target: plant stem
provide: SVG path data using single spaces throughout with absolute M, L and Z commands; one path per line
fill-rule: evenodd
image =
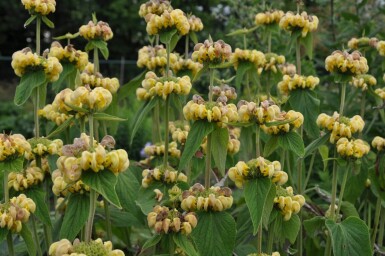
M 350 170 L 350 165 L 349 163 L 346 169 L 344 174 L 343 179 L 341 186 L 341 190 L 340 190 L 338 206 L 336 215 L 338 216 L 341 208 L 343 199 L 344 191 L 346 186 L 347 178 L 349 174 Z
M 269 100 L 271 99 L 271 95 L 270 93 L 271 89 L 271 85 L 270 81 L 271 77 L 271 72 L 269 71 L 268 70 L 267 75 L 266 88 L 266 92 Z
M 263 234 L 262 223 L 260 223 L 258 229 L 257 239 L 258 243 L 258 255 L 261 255 L 262 251 L 262 236 Z
M 375 212 L 374 225 L 373 229 L 374 227 L 373 233 L 371 238 L 372 248 L 373 250 L 374 246 L 376 237 L 378 229 L 378 227 L 380 219 L 381 207 L 381 200 L 382 202 L 380 195 L 377 199 Z
M 246 34 L 243 34 L 243 44 L 245 51 L 247 48 L 247 41 Z
M 377 244 L 381 247 L 383 246 L 384 236 L 385 220 L 385 208 L 382 208 L 381 213 L 381 217 L 379 231 L 378 235 Z
M 4 204 L 8 203 L 9 201 L 9 196 L 8 179 L 8 173 L 6 172 L 4 172 L 3 177 L 3 183 L 4 199 Z
M 212 141 L 212 137 L 211 133 L 207 135 L 207 140 L 206 153 L 206 157 L 205 174 L 205 188 L 210 188 L 210 183 L 211 165 L 211 153 Z
M 341 92 L 341 96 L 340 109 L 339 113 L 340 117 L 342 117 L 344 113 L 345 98 L 346 94 L 346 83 L 344 83 L 346 82 L 342 83 Z
M 305 182 L 303 186 L 303 191 L 305 191 L 307 186 L 310 179 L 313 168 L 314 162 L 315 161 L 316 151 L 314 151 L 311 158 L 309 168 L 307 174 L 307 176 Z
M 297 188 L 298 190 L 298 194 L 302 194 L 303 182 L 302 183 L 303 169 L 303 160 L 301 156 L 298 160 L 299 160 L 298 167 L 297 172 L 298 170 L 298 178 L 297 176 L 298 182 Z M 302 212 L 299 213 L 300 221 L 300 228 L 298 236 L 298 244 L 297 242 L 298 255 L 301 256 L 303 255 L 303 250 L 302 246 L 303 242 L 303 236 L 302 217 Z M 300 135 L 303 141 L 303 126 L 301 126 L 300 131 Z
M 94 122 L 93 113 L 91 113 L 88 115 L 89 123 L 89 144 L 90 142 L 89 146 L 91 151 L 95 148 L 93 147 L 94 137 Z
M 257 125 L 256 130 L 256 155 L 257 159 L 260 155 L 261 157 L 260 146 L 260 129 L 259 125 Z
M 167 79 L 169 77 L 170 63 L 170 43 L 166 43 L 167 60 L 166 73 L 165 77 L 166 76 Z
M 35 136 L 36 138 L 40 137 L 40 131 L 38 111 L 39 109 L 39 104 L 40 98 L 39 100 L 40 93 L 40 89 L 41 88 L 37 87 L 36 88 L 34 91 L 34 112 L 35 132 Z M 36 21 L 36 53 L 39 57 L 40 56 L 41 50 L 41 39 L 40 41 L 41 33 L 41 17 L 39 16 L 37 16 Z
M 36 216 L 32 215 L 31 218 L 33 230 L 33 234 L 34 238 L 37 251 L 37 255 L 40 256 L 42 256 L 42 253 L 39 239 L 37 231 L 37 227 L 35 217 Z
M 169 136 L 169 97 L 167 97 L 165 101 L 164 117 L 165 139 L 165 146 L 163 164 L 164 168 L 166 169 L 168 165 L 168 160 Z
M 269 29 L 268 36 L 268 50 L 267 48 L 268 51 L 266 52 L 270 53 L 271 51 L 271 46 L 272 34 L 270 30 Z
M 41 51 L 41 38 L 40 40 L 41 34 L 41 18 L 42 17 L 38 16 L 36 18 L 36 54 L 39 55 L 40 55 Z
M 363 91 L 362 98 L 361 97 L 361 102 L 360 115 L 364 121 L 366 102 L 366 91 Z M 363 132 L 361 131 L 359 134 L 359 138 L 362 139 Z
M 245 81 L 248 94 L 250 102 L 251 100 L 252 102 L 252 95 L 250 85 L 249 73 L 246 73 L 246 81 Z
M 274 233 L 276 225 L 277 222 L 273 222 L 270 226 L 268 232 L 269 233 L 268 236 L 268 244 L 267 253 L 270 254 L 272 253 L 274 240 Z
M 94 48 L 93 60 L 94 64 L 94 75 L 100 70 L 99 63 L 98 48 Z
M 110 219 L 111 219 L 110 215 L 110 211 L 108 205 L 109 207 L 109 203 L 103 196 L 104 208 L 106 220 L 107 232 L 107 239 L 110 241 L 112 241 L 112 232 L 111 223 Z
M 284 169 L 285 169 L 285 163 L 286 151 L 285 149 L 281 149 L 281 153 L 280 160 L 281 168 Z
M 301 51 L 300 46 L 300 37 L 298 37 L 296 41 L 296 62 L 297 74 L 300 75 L 301 75 L 301 54 L 300 49 Z M 298 11 L 299 13 L 299 5 L 297 5 Z
M 94 215 L 96 207 L 96 203 L 97 195 L 96 191 L 94 189 L 90 189 L 90 207 L 89 214 L 86 226 L 85 235 L 85 242 L 87 242 L 87 243 L 91 241 L 92 233 L 92 229 L 93 225 Z
M 14 248 L 13 244 L 13 240 L 11 231 L 8 231 L 7 237 L 7 241 L 8 249 L 9 256 L 15 256 Z
M 188 35 L 186 35 L 185 46 L 185 60 L 187 60 L 189 56 L 189 40 L 190 36 Z
M 209 100 L 210 104 L 213 100 L 212 97 L 213 99 L 213 94 L 212 89 L 213 91 L 214 77 L 214 69 L 210 68 L 209 69 L 209 75 L 210 79 L 209 90 Z

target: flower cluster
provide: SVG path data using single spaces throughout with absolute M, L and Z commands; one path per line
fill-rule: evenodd
M 379 55 L 384 56 L 385 56 L 385 41 L 380 41 L 376 44 L 376 48 L 379 53 Z
M 297 214 L 305 203 L 305 198 L 301 195 L 294 195 L 293 190 L 293 188 L 289 186 L 284 189 L 279 187 L 277 190 L 277 195 L 274 200 L 275 205 L 279 208 L 281 212 L 284 217 L 285 222 L 286 221 L 290 220 L 292 214 Z
M 68 89 L 66 91 L 64 100 L 63 104 L 67 106 L 67 109 L 72 110 L 70 106 L 78 107 L 96 111 L 101 111 L 105 109 L 109 106 L 112 101 L 112 95 L 110 91 L 102 87 L 97 87 L 92 89 L 88 86 L 77 87 L 74 91 Z
M 260 157 L 251 160 L 246 163 L 244 161 L 240 161 L 233 167 L 229 169 L 228 174 L 230 179 L 235 182 L 235 185 L 240 188 L 242 188 L 246 180 L 255 179 L 261 177 L 267 177 L 272 179 L 272 182 L 279 184 L 277 185 L 282 185 L 286 183 L 288 179 L 287 173 L 281 170 L 281 164 L 277 161 L 270 162 L 270 161 L 262 157 Z
M 153 156 L 163 156 L 165 152 L 165 147 L 164 143 L 160 143 L 153 145 L 149 145 L 145 146 L 144 151 L 146 155 L 150 157 Z M 174 140 L 174 142 L 169 143 L 168 151 L 170 156 L 172 157 L 179 158 L 181 154 L 181 151 L 177 148 L 177 144 Z
M 257 69 L 264 66 L 266 62 L 265 56 L 262 52 L 255 50 L 245 50 L 237 48 L 236 48 L 234 53 L 232 54 L 231 59 L 231 60 L 234 65 L 235 70 L 237 70 L 240 63 L 247 62 L 253 63 L 256 69 Z
M 213 186 L 207 189 L 204 188 L 201 184 L 197 183 L 188 190 L 183 192 L 181 196 L 182 197 L 181 204 L 181 208 L 186 211 L 215 211 L 219 212 L 231 208 L 233 201 L 232 193 L 231 189 L 225 187 L 221 188 L 217 186 Z
M 120 250 L 113 250 L 113 246 L 111 241 L 104 242 L 99 238 L 88 243 L 84 242 L 80 242 L 77 238 L 72 244 L 68 239 L 63 239 L 57 242 L 55 242 L 50 246 L 48 254 L 50 256 L 85 256 L 92 255 L 115 256 L 125 256 L 124 252 Z
M 372 141 L 372 147 L 377 149 L 377 151 L 382 151 L 385 147 L 385 139 L 379 136 L 376 136 Z
M 64 196 L 64 197 L 68 195 L 68 193 L 83 193 L 90 190 L 89 186 L 85 185 L 81 180 L 75 181 L 77 182 L 72 182 L 65 179 L 63 174 L 60 170 L 56 169 L 58 170 L 53 171 L 51 176 L 53 183 L 52 189 L 53 193 L 57 196 Z
M 352 81 L 350 82 L 354 87 L 359 88 L 363 91 L 367 90 L 369 86 L 370 87 L 375 86 L 377 83 L 377 81 L 375 77 L 371 75 L 365 74 L 364 75 L 360 75 L 352 77 Z
M 153 209 L 153 211 L 148 214 L 147 219 L 149 227 L 154 229 L 158 233 L 163 233 L 167 234 L 173 232 L 175 233 L 180 232 L 183 234 L 189 235 L 191 233 L 192 229 L 196 227 L 197 223 L 197 219 L 194 213 L 181 213 L 176 209 L 169 209 L 168 207 L 156 205 Z
M 282 94 L 289 94 L 289 92 L 294 90 L 301 89 L 307 89 L 312 90 L 318 85 L 320 81 L 318 77 L 310 76 L 302 76 L 295 74 L 294 76 L 284 75 L 282 81 L 278 83 L 278 88 Z
M 378 96 L 384 100 L 385 100 L 385 87 L 383 88 L 379 88 L 375 90 L 375 92 Z
M 229 135 L 229 139 L 227 145 L 227 152 L 229 155 L 233 155 L 239 152 L 240 148 L 240 143 L 239 139 L 240 135 L 240 128 L 232 127 L 229 126 L 228 129 Z M 206 153 L 207 143 L 207 137 L 205 137 L 201 145 L 202 152 L 205 153 Z
M 76 67 L 77 69 L 82 70 L 83 70 L 88 63 L 88 54 L 79 50 L 77 50 L 70 44 L 66 46 L 63 48 L 62 46 L 59 42 L 55 41 L 51 44 L 51 47 L 48 56 L 52 57 L 56 57 L 59 61 L 64 62 L 68 62 L 73 63 Z
M 280 10 L 270 10 L 262 13 L 258 13 L 255 17 L 255 22 L 257 26 L 260 25 L 264 25 L 279 24 L 279 23 L 281 19 L 284 15 L 284 12 Z
M 27 140 L 31 146 L 31 151 L 25 153 L 25 158 L 29 160 L 35 159 L 36 157 L 40 157 L 40 158 L 44 157 L 48 155 L 52 155 L 59 154 L 63 145 L 63 144 L 62 140 L 58 139 L 56 139 L 52 141 L 48 139 L 44 138 L 35 138 Z
M 295 31 L 301 31 L 301 33 L 302 37 L 306 37 L 307 33 L 315 31 L 317 29 L 319 21 L 317 17 L 317 16 L 312 15 L 308 15 L 305 11 L 300 14 L 293 14 L 295 13 L 289 11 L 281 18 L 279 24 L 280 28 L 284 29 L 284 30 L 292 32 Z
M 169 1 L 165 0 L 149 0 L 149 1 L 143 4 L 141 4 L 139 12 L 139 16 L 141 17 L 145 17 L 148 14 L 153 14 L 160 15 L 165 11 L 171 12 L 173 9 Z
M 364 141 L 360 139 L 352 139 L 350 140 L 344 137 L 338 140 L 336 144 L 337 151 L 340 156 L 344 158 L 351 158 L 356 159 L 361 158 L 365 155 L 369 153 L 370 149 L 370 146 Z
M 188 20 L 185 14 L 181 9 L 175 9 L 171 11 L 166 10 L 161 14 L 156 14 L 150 13 L 145 16 L 145 21 L 146 19 L 147 25 L 146 30 L 149 35 L 155 35 L 160 33 L 165 30 L 170 29 L 176 28 L 180 35 L 186 35 L 190 29 L 190 25 Z
M 25 156 L 23 155 L 31 151 L 31 147 L 30 145 L 23 135 L 19 134 L 16 134 L 8 135 L 4 133 L 0 135 L 0 161 L 5 161 L 14 159 L 21 156 Z
M 190 25 L 190 31 L 198 32 L 199 31 L 203 30 L 203 26 L 204 27 L 202 22 L 200 18 L 199 18 L 194 15 L 192 15 L 188 17 L 188 21 Z
M 60 125 L 70 118 L 72 115 L 68 113 L 73 109 L 64 104 L 66 96 L 67 98 L 72 92 L 71 88 L 70 90 L 69 88 L 63 90 L 56 95 L 54 100 L 52 104 L 48 104 L 38 111 L 38 115 L 43 117 L 55 123 L 59 126 Z
M 59 170 L 63 173 L 64 182 L 75 182 L 79 180 L 83 171 L 89 171 L 98 172 L 107 169 L 116 175 L 121 172 L 126 170 L 129 165 L 129 159 L 126 151 L 122 149 L 108 151 L 113 147 L 115 143 L 112 137 L 107 135 L 103 139 L 99 144 L 95 139 L 93 142 L 93 148 L 90 147 L 90 138 L 86 134 L 82 133 L 80 138 L 75 138 L 74 142 L 75 143 L 63 146 L 62 151 L 62 156 L 58 158 L 57 163 L 56 163 Z
M 201 63 L 208 63 L 217 64 L 230 60 L 232 52 L 231 46 L 227 44 L 222 40 L 219 40 L 215 42 L 213 42 L 209 40 L 205 40 L 204 43 L 200 43 L 196 44 L 194 48 L 194 52 L 192 54 L 192 59 Z
M 107 41 L 113 38 L 113 33 L 108 23 L 102 21 L 98 21 L 96 24 L 92 21 L 89 21 L 87 25 L 83 25 L 79 28 L 79 32 L 80 36 L 81 36 L 87 40 L 95 40 L 100 39 L 104 41 Z
M 11 198 L 9 203 L 4 204 L 0 205 L 0 228 L 5 228 L 13 232 L 20 232 L 22 228 L 22 223 L 28 222 L 30 214 L 35 212 L 36 206 L 32 199 L 28 198 L 23 194 L 20 194 L 19 196 Z
M 330 72 L 351 75 L 358 75 L 367 73 L 369 69 L 366 58 L 362 56 L 360 52 L 355 51 L 350 54 L 346 51 L 341 51 L 337 50 L 327 57 L 325 61 L 325 69 Z
M 178 75 L 178 73 L 183 73 L 186 71 L 191 71 L 193 78 L 203 67 L 203 65 L 201 63 L 194 61 L 190 59 L 185 59 L 181 57 L 180 56 L 176 62 L 170 62 L 170 67 L 172 70 L 174 74 Z
M 317 119 L 317 125 L 321 128 L 331 131 L 330 142 L 334 144 L 337 141 L 342 137 L 351 138 L 353 133 L 361 132 L 363 129 L 365 124 L 361 116 L 357 115 L 353 116 L 352 118 L 342 117 L 335 111 L 332 117 L 324 113 L 320 114 Z
M 40 70 L 44 70 L 48 80 L 51 82 L 58 80 L 59 76 L 63 69 L 63 68 L 59 61 L 56 57 L 51 57 L 49 56 L 46 58 L 38 56 L 36 53 L 32 53 L 32 51 L 29 47 L 24 49 L 13 53 L 12 58 L 12 62 L 11 64 L 14 71 L 17 76 L 22 77 L 25 73 L 29 71 Z
M 168 183 L 187 182 L 187 176 L 184 174 L 173 169 L 172 167 L 168 166 L 166 169 L 162 167 L 157 167 L 153 169 L 144 169 L 142 173 L 142 187 L 146 188 L 154 181 L 159 181 L 163 183 Z
M 302 113 L 291 110 L 287 111 L 289 112 L 281 112 L 280 116 L 276 119 L 277 121 L 288 122 L 288 123 L 276 125 L 268 126 L 265 124 L 261 125 L 261 129 L 266 133 L 268 134 L 275 135 L 282 133 L 286 133 L 292 130 L 293 129 L 298 128 L 303 125 L 304 118 L 302 114 Z
M 285 56 L 281 55 L 278 55 L 274 53 L 266 53 L 265 56 L 266 61 L 263 67 L 261 67 L 258 69 L 258 73 L 260 74 L 264 71 L 270 71 L 274 73 L 278 73 L 276 72 L 278 71 L 280 66 L 284 64 L 286 60 L 285 61 Z
M 283 75 L 288 75 L 292 77 L 297 73 L 296 68 L 297 67 L 293 64 L 289 63 L 286 63 L 282 64 L 278 66 L 280 70 Z
M 120 86 L 119 81 L 117 78 L 109 78 L 107 77 L 105 78 L 99 73 L 94 74 L 86 72 L 82 72 L 80 76 L 82 83 L 85 87 L 87 84 L 90 88 L 94 88 L 101 87 L 108 90 L 111 94 L 112 94 L 116 93 Z
M 16 191 L 22 191 L 40 183 L 44 180 L 44 172 L 38 167 L 28 167 L 27 169 L 22 172 L 10 172 L 8 175 L 8 188 L 12 188 Z
M 378 42 L 378 39 L 374 37 L 372 38 L 364 37 L 360 37 L 362 38 L 352 38 L 352 39 L 348 41 L 348 47 L 351 49 L 358 50 L 359 48 L 368 47 L 368 46 L 372 47 L 376 47 Z
M 169 122 L 169 130 L 173 141 L 177 142 L 183 145 L 184 145 L 187 139 L 188 134 L 190 130 L 190 126 L 187 124 L 181 123 L 183 124 L 178 124 L 173 122 Z
M 237 107 L 233 104 L 228 104 L 220 102 L 221 97 L 217 98 L 217 102 L 209 103 L 211 102 L 205 102 L 202 97 L 198 95 L 194 95 L 192 100 L 185 105 L 183 109 L 183 113 L 186 120 L 190 121 L 191 120 L 206 120 L 209 122 L 218 122 L 218 125 L 225 127 L 226 123 L 232 122 L 236 122 L 238 119 Z
M 21 0 L 22 4 L 24 5 L 25 9 L 29 11 L 31 15 L 39 14 L 45 16 L 51 13 L 55 12 L 56 8 L 56 1 L 54 0 L 46 0 L 42 1 L 30 0 Z
M 213 96 L 215 96 L 219 101 L 224 103 L 228 101 L 226 100 L 233 100 L 237 98 L 237 94 L 235 88 L 230 86 L 226 84 L 224 84 L 220 86 L 214 86 L 212 89 Z
M 165 78 L 159 77 L 153 72 L 151 71 L 146 73 L 145 78 L 142 82 L 142 87 L 138 88 L 136 92 L 137 98 L 141 100 L 146 100 L 151 98 L 156 95 L 161 96 L 165 99 L 172 93 L 182 95 L 188 95 L 190 92 L 192 86 L 190 76 L 177 77 L 173 77 Z
M 163 72 L 162 70 L 166 67 L 167 63 L 167 54 L 166 50 L 163 45 L 157 45 L 153 47 L 151 46 L 145 46 L 143 47 L 139 50 L 138 55 L 137 66 L 140 68 L 146 67 L 147 69 L 152 71 L 161 70 L 161 72 Z M 174 63 L 176 63 L 178 59 L 177 55 L 173 53 L 170 53 L 170 66 L 173 67 Z

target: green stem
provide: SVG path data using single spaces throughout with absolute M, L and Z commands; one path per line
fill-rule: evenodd
M 339 200 L 338 205 L 337 211 L 336 214 L 338 218 L 338 216 L 342 205 L 343 199 L 343 197 L 346 185 L 347 180 L 350 170 L 350 165 L 349 163 L 346 169 L 344 174 L 343 179 L 341 186 L 341 188 L 338 200 Z
M 31 218 L 32 223 L 33 231 L 34 238 L 37 251 L 37 254 L 38 256 L 42 256 L 42 253 L 39 239 L 37 231 L 37 227 L 35 217 L 36 216 L 32 215 Z
M 257 237 L 258 245 L 257 249 L 258 251 L 258 255 L 261 255 L 262 253 L 262 236 L 263 234 L 262 223 L 260 223 L 258 228 L 258 232 Z
M 285 163 L 286 151 L 287 150 L 283 149 L 281 151 L 280 161 L 282 170 L 283 169 L 284 171 L 285 167 Z
M 99 70 L 99 63 L 98 48 L 94 48 L 93 60 L 94 64 L 94 76 L 98 71 L 99 73 L 100 68 Z
M 247 47 L 247 41 L 246 34 L 243 34 L 243 40 L 244 48 L 246 51 Z
M 252 95 L 250 85 L 249 73 L 247 73 L 246 76 L 246 81 L 245 81 L 248 94 L 249 100 L 252 101 Z
M 92 234 L 92 230 L 94 217 L 96 206 L 97 194 L 95 190 L 94 189 L 90 189 L 90 207 L 89 214 L 86 226 L 85 235 L 85 242 L 89 243 L 91 240 Z
M 39 104 L 40 98 L 39 100 L 40 93 L 40 89 L 41 88 L 37 87 L 36 88 L 34 91 L 34 114 L 35 132 L 35 136 L 36 138 L 40 137 L 39 116 L 38 117 Z M 39 57 L 40 56 L 41 50 L 41 38 L 40 40 L 41 34 L 41 17 L 39 16 L 37 16 L 36 21 L 36 53 Z
M 41 17 L 38 15 L 36 19 L 36 54 L 39 55 L 40 55 L 41 51 Z
M 156 136 L 155 134 L 156 140 L 153 142 L 162 142 L 162 138 L 161 131 L 160 126 L 161 128 L 160 121 L 160 102 L 158 102 L 155 107 L 154 112 L 155 110 L 155 116 Z
M 345 99 L 346 93 L 346 83 L 344 83 L 346 82 L 342 83 L 341 91 L 341 95 L 340 110 L 339 114 L 341 118 L 343 116 L 344 112 Z
M 268 36 L 268 53 L 272 52 L 271 51 L 271 47 L 272 35 L 270 30 L 269 29 Z
M 170 43 L 166 43 L 167 60 L 166 73 L 165 77 L 166 76 L 167 79 L 169 77 L 170 63 Z
M 210 183 L 211 165 L 211 155 L 212 139 L 212 135 L 211 133 L 207 135 L 207 140 L 206 153 L 206 157 L 205 174 L 205 188 L 209 188 L 210 187 Z
M 257 125 L 256 130 L 256 155 L 257 159 L 260 155 L 261 157 L 260 146 L 260 129 L 259 125 Z
M 164 118 L 165 137 L 165 147 L 163 163 L 164 168 L 166 169 L 168 165 L 168 157 L 169 151 L 168 153 L 169 143 L 169 97 L 167 97 L 165 101 Z
M 4 204 L 8 203 L 9 201 L 9 195 L 8 180 L 8 176 L 7 172 L 4 172 L 3 177 L 3 183 L 4 199 Z
M 274 241 L 274 234 L 275 236 L 274 232 L 276 228 L 277 223 L 276 221 L 272 223 L 269 228 L 268 233 L 269 233 L 268 236 L 268 244 L 267 253 L 270 254 L 272 253 Z
M 302 212 L 299 213 L 300 221 L 300 228 L 297 241 L 299 241 L 297 243 L 298 255 L 301 256 L 303 255 L 303 245 L 302 247 L 303 241 L 303 236 L 302 217 Z M 297 186 L 298 190 L 298 194 L 302 194 L 303 182 L 302 183 L 303 169 L 303 159 L 301 158 L 299 158 L 298 169 L 297 168 L 298 173 L 297 176 L 298 174 L 297 180 L 298 178 L 298 184 Z M 300 131 L 300 135 L 303 141 L 303 126 L 301 126 Z
M 372 245 L 372 249 L 374 248 L 375 240 L 377 235 L 378 227 L 380 219 L 381 207 L 381 197 L 378 197 L 377 199 L 375 212 L 374 227 L 373 233 L 371 239 Z
M 385 221 L 385 208 L 382 208 L 381 212 L 380 216 L 381 215 L 380 225 L 379 230 L 377 242 L 378 246 L 382 247 L 383 246 L 384 238 Z
M 44 224 L 43 227 L 45 239 L 46 246 L 47 250 L 52 243 L 52 231 L 49 225 Z M 51 211 L 50 198 L 49 193 L 47 193 L 45 198 L 46 202 L 49 212 Z M 45 181 L 45 187 L 46 191 L 50 191 L 51 188 L 50 183 L 50 182 L 47 178 Z
M 91 151 L 95 148 L 93 147 L 94 135 L 94 122 L 93 113 L 91 113 L 88 115 L 89 127 L 89 144 L 90 142 L 89 146 Z
M 372 227 L 372 225 L 371 227 L 372 223 L 372 212 L 371 207 L 372 209 L 370 202 L 368 205 L 368 222 L 367 224 L 370 231 Z
M 312 156 L 310 161 L 309 170 L 308 168 L 307 176 L 305 182 L 303 186 L 303 191 L 305 191 L 307 186 L 310 179 L 313 168 L 314 163 L 316 154 L 316 152 L 315 150 L 312 154 Z
M 185 60 L 187 60 L 189 56 L 189 36 L 190 38 L 189 33 L 187 36 L 186 34 L 185 47 Z
M 360 115 L 364 121 L 365 112 L 366 96 L 366 91 L 363 91 L 361 102 L 360 113 Z M 362 139 L 363 132 L 361 131 L 359 134 L 359 138 Z
M 213 94 L 212 89 L 213 91 L 214 77 L 214 70 L 213 68 L 209 68 L 209 75 L 210 79 L 209 90 L 209 102 L 211 103 L 213 100 Z
M 270 95 L 271 87 L 271 82 L 270 84 L 271 80 L 270 82 L 271 76 L 271 72 L 269 71 L 268 70 L 267 75 L 266 87 L 266 91 L 269 101 L 271 98 L 271 93 Z
M 9 256 L 15 256 L 14 248 L 13 244 L 13 240 L 11 231 L 8 231 L 7 237 L 7 241 L 8 249 Z
M 297 74 L 300 75 L 301 75 L 301 61 L 300 44 L 300 37 L 298 37 L 296 41 L 296 60 Z M 298 4 L 298 8 L 299 10 L 299 6 Z
M 107 239 L 110 241 L 112 241 L 112 232 L 111 223 L 110 219 L 111 219 L 110 215 L 110 211 L 108 205 L 109 207 L 109 203 L 103 196 L 104 208 L 106 220 L 107 232 Z

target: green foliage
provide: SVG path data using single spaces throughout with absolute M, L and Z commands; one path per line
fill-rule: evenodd
M 36 206 L 35 214 L 36 216 L 41 222 L 49 227 L 52 227 L 49 210 L 47 206 L 45 198 L 46 198 L 46 193 L 38 188 L 36 187 L 32 187 L 34 188 L 30 188 L 24 192 L 27 197 L 32 199 L 35 202 Z
M 36 71 L 28 72 L 24 74 L 21 78 L 20 82 L 16 89 L 14 100 L 15 105 L 19 106 L 24 104 L 30 97 L 34 89 L 41 86 L 45 83 L 46 83 L 46 76 L 43 70 L 38 70 Z
M 212 155 L 214 159 L 215 163 L 219 170 L 222 175 L 224 176 L 225 172 L 225 168 L 227 153 L 227 146 L 229 138 L 228 129 L 226 128 L 222 128 L 216 127 L 212 133 L 211 132 L 212 140 Z
M 32 236 L 32 234 L 27 225 L 24 224 L 22 228 L 22 229 L 19 234 L 23 239 L 28 251 L 29 255 L 36 255 L 36 246 Z
M 297 155 L 298 156 L 303 156 L 305 152 L 303 140 L 299 134 L 293 131 L 289 131 L 291 132 L 285 133 L 283 134 L 278 136 L 278 143 L 283 149 L 291 151 Z
M 0 162 L 0 173 L 6 173 L 6 174 L 10 172 L 19 172 L 23 169 L 24 157 L 19 157 L 17 158 L 5 161 Z

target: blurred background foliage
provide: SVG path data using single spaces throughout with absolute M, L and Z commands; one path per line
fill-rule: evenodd
M 146 1 L 128 0 L 95 1 L 91 0 L 66 0 L 57 2 L 57 11 L 49 17 L 55 24 L 55 29 L 43 28 L 42 49 L 48 48 L 54 37 L 66 34 L 67 32 L 76 33 L 81 25 L 86 24 L 91 18 L 91 13 L 95 12 L 99 20 L 107 21 L 113 29 L 114 37 L 109 43 L 110 60 L 101 62 L 102 75 L 119 77 L 122 86 L 142 71 L 136 67 L 137 51 L 149 42 L 146 32 L 146 24 L 138 15 L 139 6 Z M 321 87 L 317 92 L 321 100 L 321 112 L 337 109 L 338 95 L 336 86 L 332 86 L 332 78 L 324 68 L 324 60 L 334 50 L 347 48 L 347 42 L 353 37 L 369 36 L 385 40 L 385 0 L 351 0 L 345 1 L 323 0 L 305 0 L 302 9 L 319 17 L 320 24 L 314 36 L 314 60 L 304 59 L 303 74 L 308 75 L 312 74 L 321 77 Z M 21 108 L 14 106 L 12 101 L 15 87 L 19 80 L 14 74 L 10 64 L 12 53 L 25 47 L 34 48 L 34 26 L 24 28 L 23 24 L 29 16 L 19 1 L 0 1 L 0 131 L 22 133 L 28 137 L 32 137 L 32 106 L 27 104 Z M 205 26 L 204 30 L 198 34 L 199 41 L 206 39 L 210 34 L 214 40 L 223 39 L 234 48 L 243 46 L 243 40 L 241 36 L 227 38 L 226 34 L 237 29 L 254 27 L 254 16 L 263 9 L 263 3 L 268 8 L 280 9 L 284 11 L 296 11 L 296 0 L 277 1 L 245 0 L 173 0 L 172 5 L 176 8 L 180 8 L 201 18 Z M 140 149 L 151 138 L 151 123 L 149 119 L 130 149 L 129 145 L 129 129 L 139 105 L 133 92 L 129 97 L 127 107 L 121 108 L 120 115 L 127 117 L 128 121 L 119 125 L 116 136 L 121 145 L 130 151 L 130 158 L 138 158 Z M 286 56 L 288 61 L 294 63 L 294 49 L 288 48 L 289 34 L 278 30 L 272 39 L 272 51 Z M 375 54 L 367 53 L 367 57 L 371 68 L 369 72 L 376 77 L 380 85 L 383 84 L 382 77 L 383 71 L 381 67 L 383 60 Z M 267 45 L 260 28 L 248 35 L 248 47 L 266 52 Z M 346 114 L 359 113 L 359 104 L 354 104 L 354 94 L 350 94 L 350 107 Z M 77 49 L 84 49 L 85 41 L 79 38 L 71 41 Z M 373 126 L 377 132 L 385 132 L 380 122 L 375 120 Z M 220 73 L 220 78 L 227 78 L 234 74 L 232 69 Z M 175 51 L 183 53 L 184 39 L 180 41 Z M 374 114 L 369 112 L 368 119 L 372 118 Z M 373 105 L 376 103 L 368 101 Z

